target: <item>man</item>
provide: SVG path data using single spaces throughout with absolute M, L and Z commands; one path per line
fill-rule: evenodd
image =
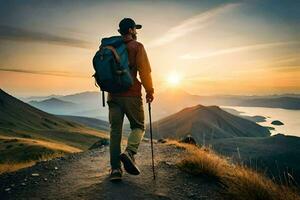
M 152 83 L 150 64 L 144 47 L 141 43 L 136 41 L 137 37 L 136 29 L 141 29 L 143 26 L 136 24 L 131 18 L 125 18 L 119 22 L 119 32 L 122 36 L 127 47 L 129 62 L 129 64 L 134 82 L 133 86 L 129 88 L 129 90 L 125 92 L 116 94 L 109 93 L 107 102 L 109 106 L 110 138 L 110 156 L 111 168 L 110 181 L 121 180 L 122 175 L 121 162 L 123 163 L 125 169 L 129 174 L 138 175 L 140 172 L 135 162 L 134 155 L 137 153 L 139 145 L 144 135 L 145 131 L 144 113 L 141 89 L 142 84 L 146 92 L 146 102 L 148 103 L 152 102 L 154 98 L 153 95 L 154 91 Z M 124 115 L 127 117 L 130 123 L 131 132 L 128 138 L 126 150 L 121 155 L 121 145 L 122 131 Z M 137 78 L 137 73 L 138 71 L 141 82 Z

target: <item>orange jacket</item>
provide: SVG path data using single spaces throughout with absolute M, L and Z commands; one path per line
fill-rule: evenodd
M 134 84 L 130 87 L 128 91 L 120 93 L 115 94 L 111 94 L 111 93 L 108 95 L 115 96 L 142 96 L 141 90 L 141 86 L 142 84 L 146 91 L 146 93 L 154 93 L 154 90 L 152 82 L 151 71 L 150 63 L 149 62 L 146 51 L 142 43 L 135 41 L 130 34 L 126 36 L 124 36 L 124 40 L 127 46 L 128 55 L 129 61 L 129 65 L 131 68 L 131 73 L 134 80 Z M 138 71 L 139 75 L 141 82 L 140 82 L 137 77 L 137 73 Z

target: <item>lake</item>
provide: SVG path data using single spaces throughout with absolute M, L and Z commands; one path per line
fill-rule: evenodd
M 275 128 L 275 130 L 271 130 L 272 135 L 280 133 L 287 135 L 291 135 L 300 137 L 300 110 L 291 110 L 276 108 L 254 107 L 250 107 L 228 106 L 220 106 L 223 108 L 229 108 L 237 110 L 237 111 L 242 112 L 241 115 L 255 116 L 256 115 L 262 116 L 266 117 L 266 122 L 259 122 L 258 124 Z M 270 123 L 275 120 L 279 120 L 285 124 L 280 126 L 273 125 Z

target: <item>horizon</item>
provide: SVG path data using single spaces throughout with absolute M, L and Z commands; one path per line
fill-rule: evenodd
M 300 96 L 300 93 L 283 93 L 279 94 L 274 93 L 266 94 L 218 94 L 204 95 L 191 93 L 180 88 L 178 91 L 182 91 L 187 93 L 190 95 L 205 96 L 209 97 L 210 96 L 219 96 L 244 97 L 261 97 L 280 96 L 289 96 L 291 95 Z M 63 96 L 76 95 L 84 93 L 91 93 L 100 92 L 97 90 L 90 90 L 82 91 L 67 93 L 53 93 L 37 95 L 26 95 L 24 96 L 12 93 L 10 91 L 3 89 L 5 88 L 0 88 L 0 90 L 2 90 L 10 95 L 11 95 L 19 99 L 20 98 L 25 98 L 23 99 L 30 98 L 44 97 L 57 98 L 55 97 L 50 97 L 53 96 Z M 167 87 L 165 90 L 158 92 L 160 94 L 165 93 L 168 89 Z M 179 88 L 173 88 L 176 90 Z
M 14 96 L 47 96 L 53 94 L 63 95 L 78 93 L 84 91 L 97 91 L 92 78 L 93 70 L 91 60 L 98 47 L 100 38 L 117 35 L 118 23 L 123 17 L 131 17 L 144 26 L 138 33 L 138 40 L 145 45 L 152 68 L 152 74 L 156 94 L 169 87 L 180 87 L 191 94 L 208 96 L 215 95 L 242 95 L 253 96 L 292 94 L 300 94 L 300 41 L 298 36 L 300 32 L 299 23 L 300 15 L 297 9 L 300 5 L 300 2 L 271 0 L 261 1 L 184 1 L 123 1 L 118 3 L 109 1 L 88 1 L 84 2 L 76 1 L 51 1 L 37 2 L 33 0 L 25 2 L 12 1 L 6 2 L 0 1 L 0 86 Z M 106 10 L 111 12 L 112 18 L 107 18 Z M 120 11 L 119 6 L 126 8 Z M 154 9 L 156 14 L 152 14 Z

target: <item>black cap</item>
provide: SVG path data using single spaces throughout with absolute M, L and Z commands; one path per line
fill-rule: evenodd
M 119 30 L 123 32 L 123 31 L 127 31 L 129 28 L 133 28 L 140 29 L 142 28 L 142 25 L 138 24 L 136 24 L 134 20 L 130 18 L 124 18 L 120 21 L 119 26 Z

